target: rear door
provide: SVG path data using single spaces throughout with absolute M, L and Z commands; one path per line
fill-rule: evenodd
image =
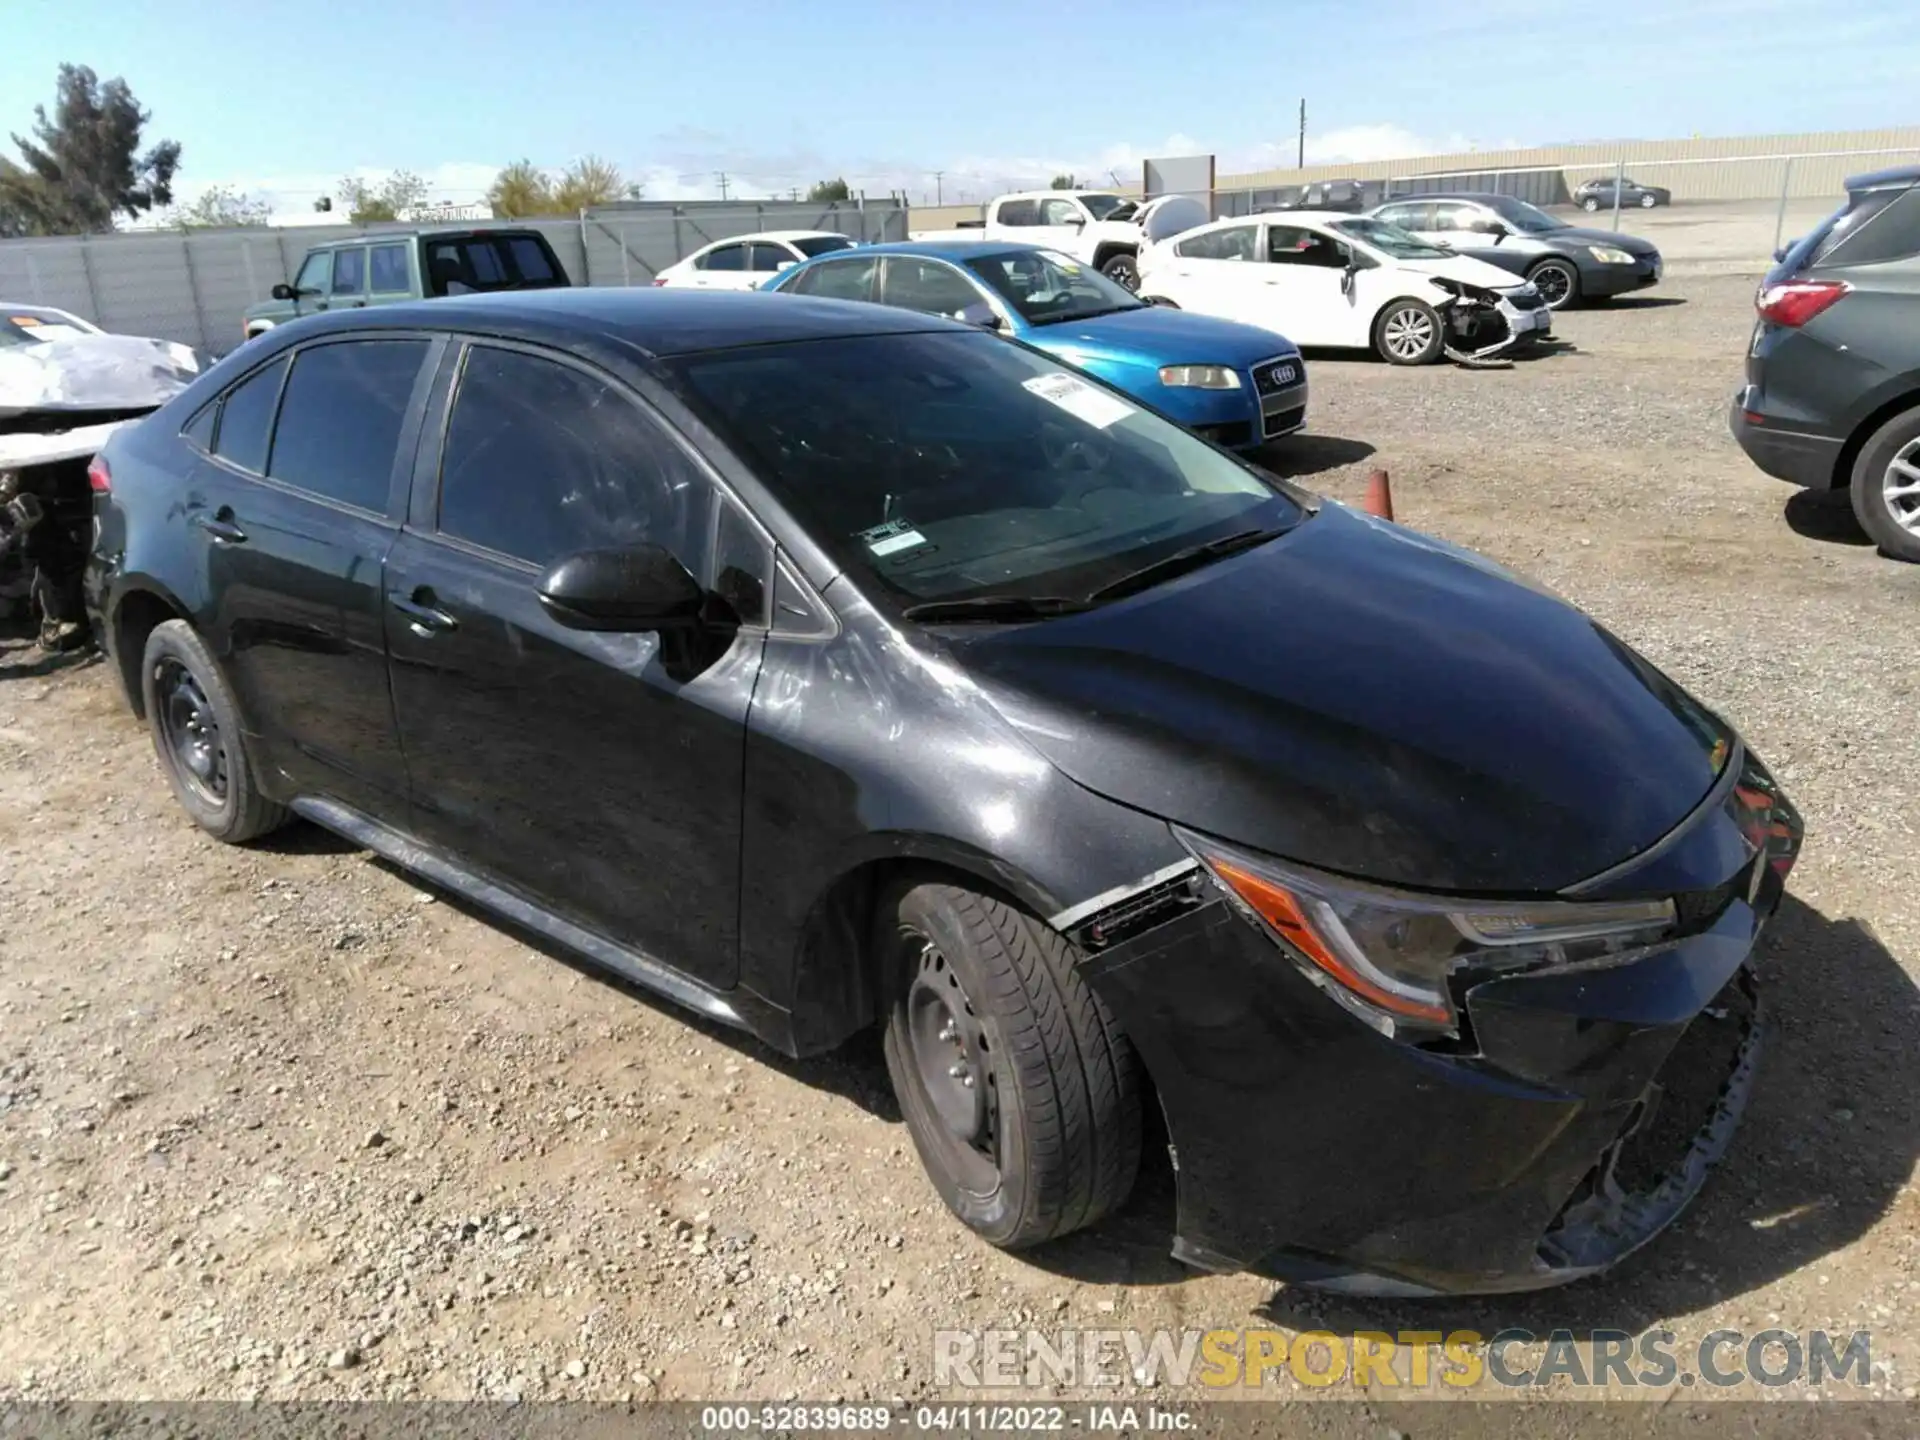
M 799 256 L 785 244 L 767 241 L 754 242 L 749 248 L 748 270 L 752 286 L 756 288 L 764 284 L 783 269 L 798 263 Z
M 1250 311 L 1262 301 L 1255 290 L 1259 277 L 1253 272 L 1259 255 L 1260 225 L 1254 221 L 1204 231 L 1174 240 L 1162 269 L 1157 261 L 1153 284 L 1147 288 L 1166 295 L 1182 307 L 1204 313 L 1261 323 Z
M 445 434 L 423 446 L 410 520 L 389 561 L 386 584 L 393 695 L 413 786 L 414 832 L 565 918 L 721 989 L 735 983 L 745 721 L 764 641 L 773 552 L 752 522 L 721 493 L 699 457 L 633 394 L 601 372 L 544 350 L 479 340 L 448 364 Z M 543 570 L 574 551 L 646 543 L 663 545 L 722 600 L 704 649 L 650 634 L 597 634 L 558 625 L 541 606 L 536 592 Z M 716 568 L 712 553 L 722 537 L 729 558 Z
M 800 294 L 836 299 L 867 301 L 876 299 L 876 282 L 879 269 L 878 258 L 871 255 L 856 255 L 818 262 L 810 265 L 782 286 L 781 293 Z
M 719 246 L 708 253 L 695 271 L 693 282 L 699 288 L 730 290 L 752 288 L 758 280 L 748 268 L 750 246 L 744 242 L 735 242 Z
M 382 569 L 395 535 L 431 360 L 442 342 L 402 334 L 326 338 L 277 357 L 226 391 L 214 423 L 210 459 L 202 463 L 182 503 L 215 600 L 210 636 L 236 692 L 257 758 L 300 793 L 331 796 L 391 822 L 404 816 L 406 781 L 388 692 Z

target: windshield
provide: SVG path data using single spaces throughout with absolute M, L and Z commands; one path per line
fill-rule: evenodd
M 1017 311 L 1030 325 L 1045 325 L 1144 307 L 1128 290 L 1069 257 L 1048 251 L 1019 251 L 968 260 L 966 266 Z
M 1008 596 L 1082 597 L 1178 551 L 1254 528 L 1281 529 L 1297 523 L 1305 511 L 1261 475 L 1183 430 L 1026 347 L 983 333 L 922 332 L 763 345 L 686 357 L 675 366 L 697 403 L 748 458 L 775 495 L 872 596 L 902 606 L 928 601 Z
M 1332 222 L 1330 228 L 1341 234 L 1360 241 L 1396 260 L 1449 259 L 1451 252 L 1423 241 L 1410 232 L 1396 225 L 1377 220 L 1362 218 Z
M 1521 232 L 1536 234 L 1547 233 L 1570 227 L 1529 203 L 1510 197 L 1490 197 L 1484 202 L 1513 227 Z
M 1116 211 L 1133 203 L 1118 195 L 1106 194 L 1084 194 L 1077 197 L 1096 221 L 1103 220 L 1113 217 Z
M 853 242 L 847 237 L 836 235 L 824 235 L 795 239 L 789 242 L 793 247 L 809 258 L 819 255 L 853 247 Z
M 38 307 L 0 307 L 0 346 L 18 346 L 101 333 L 97 328 L 78 318 L 60 311 Z

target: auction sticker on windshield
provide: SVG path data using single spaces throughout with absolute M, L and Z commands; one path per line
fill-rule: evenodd
M 858 535 L 875 557 L 883 557 L 927 543 L 925 537 L 904 520 L 895 520 L 862 532 Z
M 1031 378 L 1021 383 L 1025 389 L 1096 428 L 1104 429 L 1136 413 L 1135 408 L 1069 375 L 1057 374 Z

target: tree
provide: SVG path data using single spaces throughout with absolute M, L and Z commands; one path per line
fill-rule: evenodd
M 160 141 L 142 152 L 139 145 L 151 113 L 139 105 L 123 78 L 102 82 L 88 66 L 60 65 L 53 114 L 36 105 L 32 139 L 13 134 L 20 162 L 0 158 L 0 235 L 45 235 L 112 231 L 116 216 L 134 217 L 170 204 L 182 147 L 175 141 Z
M 1078 189 L 1078 183 L 1071 173 L 1058 174 L 1052 178 L 1049 188 L 1061 191 Z
M 838 178 L 831 180 L 823 180 L 811 186 L 805 198 L 810 202 L 824 202 L 847 201 L 851 199 L 849 187 L 844 178 Z
M 267 225 L 273 212 L 269 202 L 226 187 L 216 186 L 208 189 L 188 205 L 175 209 L 169 217 L 181 229 L 211 228 L 258 227 Z
M 426 181 L 411 171 L 394 171 L 375 188 L 356 176 L 344 178 L 339 184 L 339 198 L 349 211 L 348 220 L 355 224 L 398 220 L 405 212 L 424 204 L 428 190 Z
M 573 214 L 618 200 L 624 196 L 627 185 L 618 168 L 599 157 L 590 155 L 580 159 L 562 173 L 553 195 L 556 212 Z
M 555 213 L 556 209 L 552 184 L 545 172 L 525 158 L 503 168 L 496 177 L 486 197 L 495 218 L 516 219 Z

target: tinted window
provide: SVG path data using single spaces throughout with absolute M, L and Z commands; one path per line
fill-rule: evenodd
M 374 246 L 370 252 L 371 291 L 378 294 L 408 293 L 412 289 L 407 254 L 408 247 L 404 244 Z
M 997 220 L 999 224 L 1010 226 L 1030 226 L 1039 224 L 1040 207 L 1037 201 L 1030 199 L 1009 200 L 1002 203 L 997 213 Z
M 221 415 L 216 434 L 215 453 L 235 465 L 252 472 L 264 472 L 272 419 L 287 361 L 282 357 L 228 391 L 221 406 Z
M 1185 258 L 1198 258 L 1214 260 L 1251 261 L 1256 257 L 1256 227 L 1251 225 L 1228 226 L 1177 242 L 1175 252 Z
M 331 294 L 361 294 L 365 288 L 365 250 L 357 247 L 334 252 L 335 257 L 331 289 Z
M 772 567 L 772 551 L 743 513 L 732 501 L 720 501 L 713 564 L 713 590 L 728 603 L 743 625 L 763 625 L 767 623 L 767 599 Z
M 852 247 L 853 243 L 851 239 L 837 235 L 825 235 L 801 238 L 788 242 L 805 256 L 812 257 Z
M 439 239 L 429 242 L 426 253 L 426 283 L 429 294 L 443 295 L 501 288 L 508 285 L 549 286 L 561 281 L 539 240 L 529 236 L 499 238 L 478 236 Z
M 478 241 L 462 242 L 459 248 L 473 278 L 481 289 L 496 288 L 508 282 L 510 278 L 498 252 L 491 243 Z
M 296 356 L 275 429 L 268 475 L 317 495 L 376 512 L 386 512 L 391 478 L 405 414 L 429 344 L 424 340 L 338 342 L 304 349 Z
M 200 450 L 211 452 L 215 426 L 218 414 L 218 401 L 203 406 L 187 423 L 182 430 L 182 435 Z
M 746 254 L 748 246 L 738 244 L 723 246 L 709 253 L 697 268 L 719 271 L 740 271 L 746 269 Z
M 873 278 L 877 267 L 877 261 L 873 256 L 825 262 L 811 266 L 794 278 L 793 283 L 786 287 L 790 292 L 837 299 L 866 300 L 871 299 Z
M 756 243 L 750 247 L 749 269 L 756 272 L 772 273 L 778 270 L 781 265 L 794 262 L 795 257 L 784 246 L 767 243 Z
M 309 254 L 303 263 L 295 283 L 295 289 L 304 292 L 325 293 L 329 282 L 333 253 L 326 251 L 318 251 Z
M 883 289 L 884 300 L 888 305 L 951 318 L 976 319 L 989 308 L 979 290 L 951 265 L 915 257 L 892 257 L 886 265 Z
M 1836 266 L 1870 264 L 1909 257 L 1920 252 L 1920 189 L 1880 189 L 1861 193 L 1824 230 L 1802 264 Z
M 442 461 L 439 526 L 443 533 L 542 566 L 578 550 L 656 543 L 666 546 L 691 567 L 700 557 L 686 542 L 704 520 L 706 487 L 680 448 L 631 399 L 586 372 L 526 353 L 475 346 L 465 359 Z
M 559 279 L 546 248 L 537 240 L 526 235 L 509 239 L 506 243 L 510 258 L 520 280 L 530 285 L 547 284 Z
M 1179 549 L 1249 528 L 1290 525 L 1301 511 L 1255 472 L 1181 429 L 1034 351 L 985 334 L 944 332 L 863 337 L 756 346 L 686 357 L 676 363 L 689 388 L 780 499 L 843 565 L 903 601 L 1004 594 L 1080 595 Z

